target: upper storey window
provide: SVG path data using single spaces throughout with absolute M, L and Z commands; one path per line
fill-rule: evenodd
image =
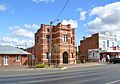
M 105 41 L 103 41 L 103 48 L 105 51 Z
M 112 47 L 116 46 L 115 45 L 113 41 L 112 43 Z
M 37 43 L 40 43 L 40 38 L 41 37 L 37 36 Z
M 67 34 L 63 34 L 63 41 L 66 42 L 68 41 L 68 35 Z
M 46 42 L 50 42 L 50 35 L 46 35 Z
M 50 32 L 49 28 L 48 30 L 47 28 L 47 32 Z

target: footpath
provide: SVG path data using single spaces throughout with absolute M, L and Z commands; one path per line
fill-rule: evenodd
M 5 71 L 22 71 L 27 70 L 25 71 L 30 70 L 38 70 L 43 69 L 41 70 L 46 69 L 44 70 L 49 69 L 61 69 L 62 70 L 68 68 L 82 67 L 95 66 L 104 65 L 107 63 L 102 63 L 95 62 L 91 63 L 87 63 L 73 64 L 63 64 L 64 67 L 62 68 L 52 68 L 54 67 L 50 68 L 31 68 L 28 66 L 0 66 L 0 72 Z
M 89 63 L 85 63 L 75 64 L 64 64 L 64 67 L 70 68 L 81 67 L 94 66 L 105 65 L 106 63 L 93 62 Z

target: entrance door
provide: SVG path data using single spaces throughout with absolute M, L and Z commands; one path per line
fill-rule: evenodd
M 4 65 L 8 65 L 8 56 L 4 56 Z
M 63 63 L 68 63 L 68 54 L 69 53 L 65 52 L 63 54 Z

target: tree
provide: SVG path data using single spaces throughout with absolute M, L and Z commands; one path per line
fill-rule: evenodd
M 54 57 L 55 62 L 55 66 L 56 68 L 59 67 L 58 58 L 59 48 L 59 44 L 55 43 L 57 42 L 55 40 L 52 44 L 52 54 Z

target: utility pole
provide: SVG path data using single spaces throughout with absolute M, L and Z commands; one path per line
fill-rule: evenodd
M 53 22 L 51 20 L 50 25 L 50 34 L 49 47 L 49 59 L 48 60 L 49 66 L 50 68 L 51 60 L 52 48 L 52 26 Z
M 50 68 L 51 61 L 52 49 L 52 28 L 53 30 L 52 24 L 57 21 L 59 21 L 59 19 L 55 19 L 55 20 L 50 22 L 50 34 L 49 47 L 49 59 L 48 60 L 49 66 Z

